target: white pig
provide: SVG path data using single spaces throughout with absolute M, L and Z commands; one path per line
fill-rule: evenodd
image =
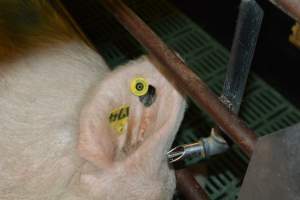
M 166 157 L 166 152 L 170 147 L 183 117 L 185 106 L 184 98 L 164 77 L 156 68 L 148 58 L 144 56 L 128 63 L 111 72 L 102 57 L 80 40 L 70 28 L 46 2 L 31 0 L 1 0 L 0 5 L 0 144 L 0 200 L 109 200 L 113 199 L 138 200 L 145 199 L 150 200 L 171 199 L 175 188 L 175 178 L 173 170 L 169 168 Z M 138 98 L 130 90 L 130 81 L 136 77 L 142 77 L 156 88 L 156 99 L 151 106 L 145 107 Z M 129 109 L 128 120 L 121 135 L 114 129 L 109 120 L 109 114 L 115 109 L 126 104 Z

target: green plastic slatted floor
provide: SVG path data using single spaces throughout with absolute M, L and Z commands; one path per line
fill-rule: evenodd
M 128 5 L 135 10 L 142 19 L 153 28 L 156 32 L 167 44 L 178 52 L 185 60 L 188 64 L 211 88 L 215 92 L 219 94 L 222 88 L 226 66 L 228 59 L 228 51 L 220 45 L 203 30 L 165 0 L 127 0 Z M 66 7 L 88 37 L 111 66 L 114 67 L 140 55 L 145 52 L 141 47 L 97 2 L 97 0 L 75 1 L 71 1 L 63 0 Z M 255 75 L 251 74 L 245 98 L 241 110 L 241 116 L 247 123 L 252 128 L 261 136 L 291 125 L 300 121 L 300 112 L 283 97 L 263 81 Z M 197 177 L 208 193 L 211 199 L 236 199 L 241 185 L 241 181 L 245 173 L 248 161 L 244 154 L 236 147 L 223 155 L 215 157 L 208 161 L 201 163 L 206 175 Z M 208 133 L 209 129 L 213 124 L 211 120 L 200 110 L 191 103 L 176 140 L 177 143 L 189 143 L 197 140 L 202 133 Z M 191 160 L 186 161 L 186 164 L 193 164 L 200 161 L 196 158 Z

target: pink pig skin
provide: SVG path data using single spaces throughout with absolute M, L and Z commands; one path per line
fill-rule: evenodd
M 80 181 L 88 186 L 88 191 L 102 199 L 107 199 L 111 198 L 116 199 L 171 199 L 175 185 L 174 172 L 169 169 L 166 157 L 166 154 L 172 143 L 183 116 L 185 106 L 184 100 L 181 96 L 165 78 L 157 71 L 155 67 L 145 56 L 135 61 L 129 63 L 107 76 L 97 88 L 92 98 L 85 106 L 81 114 L 79 144 L 78 146 L 80 155 L 89 162 L 84 166 L 89 168 L 91 164 L 98 170 L 91 172 L 88 170 L 83 170 Z M 133 95 L 130 91 L 130 81 L 135 77 L 143 77 L 152 85 L 156 88 L 157 97 L 153 105 L 147 108 L 140 102 L 137 96 Z M 111 110 L 127 103 L 130 107 L 130 114 L 127 132 L 118 137 L 114 130 L 109 126 L 107 119 Z M 125 184 L 118 185 L 113 183 L 119 181 Z M 94 188 L 103 188 L 104 193 Z M 110 185 L 116 185 L 113 189 Z M 95 185 L 98 187 L 91 187 Z
M 147 57 L 142 57 L 111 72 L 101 56 L 82 42 L 56 13 L 43 1 L 32 0 L 28 1 L 12 0 L 3 0 L 0 4 L 0 14 L 4 7 L 7 15 L 0 15 L 0 57 L 0 194 L 0 200 L 92 200 L 121 199 L 130 200 L 147 199 L 152 200 L 171 199 L 175 188 L 175 179 L 173 170 L 169 168 L 166 158 L 166 152 L 170 148 L 183 116 L 185 108 L 184 98 L 157 70 Z M 146 108 L 130 90 L 130 81 L 137 76 L 143 77 L 156 88 L 156 99 L 152 106 Z M 125 132 L 119 137 L 109 123 L 108 116 L 112 110 L 126 104 L 130 106 L 128 126 Z M 37 24 L 32 24 L 30 20 L 11 20 L 16 14 L 27 10 L 34 12 L 39 19 Z M 18 34 L 12 31 L 12 27 L 18 27 Z

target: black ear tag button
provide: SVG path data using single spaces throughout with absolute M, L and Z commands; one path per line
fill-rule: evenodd
M 143 103 L 144 106 L 147 107 L 151 106 L 155 101 L 156 99 L 156 89 L 151 85 L 150 84 L 148 90 L 146 94 L 142 96 L 139 96 L 139 99 L 141 103 Z

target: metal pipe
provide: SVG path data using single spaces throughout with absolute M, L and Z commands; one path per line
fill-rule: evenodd
M 208 200 L 208 196 L 206 192 L 204 190 L 198 183 L 194 178 L 192 174 L 186 169 L 181 169 L 183 170 L 178 170 L 176 171 L 177 189 L 181 194 L 184 194 L 185 199 L 192 200 Z
M 273 4 L 279 8 L 284 12 L 295 20 L 299 22 L 300 22 L 300 4 L 299 0 L 270 0 Z
M 147 31 L 149 31 L 154 34 L 151 30 L 147 25 L 143 23 L 141 19 L 140 19 L 125 5 L 121 2 L 112 0 L 102 1 L 102 2 L 107 9 L 110 10 L 113 15 L 118 19 L 121 24 L 129 30 L 131 30 L 133 35 L 139 40 L 141 44 L 144 44 L 143 36 L 140 40 L 140 34 L 136 35 L 138 32 L 140 26 Z M 191 173 L 186 169 L 185 169 L 175 171 L 177 184 L 177 189 L 186 199 L 193 200 L 208 200 L 208 196 L 206 192 L 202 188 Z M 159 40 L 158 46 L 160 43 L 164 46 L 163 42 Z M 136 20 L 140 23 L 135 26 Z M 166 46 L 165 47 L 169 52 L 170 50 Z M 151 43 L 151 34 L 149 43 Z M 145 30 L 141 30 L 142 34 Z M 155 34 L 154 36 L 159 39 Z M 147 44 L 143 46 L 148 46 Z M 179 59 L 175 56 L 178 60 Z M 153 54 L 156 55 L 156 53 Z
M 199 106 L 202 107 L 232 140 L 239 145 L 244 152 L 249 156 L 252 154 L 257 137 L 253 131 L 246 127 L 246 125 L 235 114 L 231 112 L 221 103 L 217 97 L 196 74 L 191 71 L 174 53 L 174 52 L 167 47 L 164 43 L 136 14 L 121 1 L 117 0 L 104 0 L 106 1 L 101 1 L 104 5 L 129 32 L 147 49 L 149 53 L 161 66 L 159 68 L 162 72 L 171 82 L 175 84 L 188 94 L 187 95 Z
M 135 13 L 122 2 L 118 0 L 106 0 L 101 2 L 130 33 L 147 49 L 149 53 L 162 67 L 158 67 L 169 80 L 171 82 L 178 86 L 190 96 L 195 103 L 203 108 L 232 139 L 234 141 L 239 144 L 242 150 L 249 156 L 252 154 L 256 140 L 256 135 L 249 129 L 243 123 L 237 116 L 229 111 L 217 98 L 200 78 L 196 75 L 175 55 L 173 51 L 168 48 L 164 43 Z M 206 192 L 201 187 L 190 172 L 187 169 L 176 171 L 178 191 L 185 195 L 186 198 L 192 200 L 208 199 Z
M 194 143 L 189 144 L 185 144 L 177 146 L 169 151 L 167 154 L 169 161 L 169 163 L 173 163 L 191 157 L 197 157 L 202 160 L 207 159 L 212 156 L 220 154 L 226 151 L 229 147 L 229 146 L 223 137 L 218 133 L 219 129 L 217 128 L 213 128 L 209 137 L 203 138 L 202 138 L 198 141 Z

